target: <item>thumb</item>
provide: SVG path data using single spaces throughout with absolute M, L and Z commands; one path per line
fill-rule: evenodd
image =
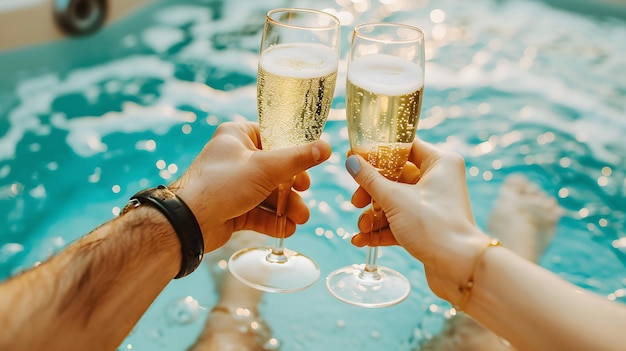
M 346 160 L 345 164 L 348 171 L 358 184 L 374 199 L 380 202 L 383 192 L 383 186 L 388 180 L 383 176 L 371 165 L 360 156 L 356 155 L 351 155 Z
M 302 145 L 272 150 L 261 153 L 257 153 L 261 160 L 262 164 L 271 165 L 271 172 L 279 178 L 288 179 L 306 170 L 323 162 L 329 158 L 332 152 L 331 147 L 328 142 L 322 140 L 318 140 Z

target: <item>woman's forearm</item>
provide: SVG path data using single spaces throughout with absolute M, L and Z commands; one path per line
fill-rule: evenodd
M 510 342 L 519 350 L 607 350 L 622 350 L 626 344 L 626 334 L 622 331 L 626 321 L 626 306 L 606 300 L 571 284 L 552 273 L 514 254 L 505 248 L 497 247 L 487 250 L 477 270 L 475 284 L 470 301 L 466 309 L 470 315 L 500 336 Z M 571 331 L 581 331 L 576 334 Z
M 0 349 L 23 350 L 43 349 L 50 350 L 113 350 L 120 344 L 152 302 L 178 271 L 181 261 L 180 246 L 177 236 L 165 218 L 156 210 L 147 206 L 141 206 L 101 226 L 88 235 L 74 243 L 60 254 L 37 267 L 15 277 L 0 286 L 0 324 L 4 326 L 0 333 Z

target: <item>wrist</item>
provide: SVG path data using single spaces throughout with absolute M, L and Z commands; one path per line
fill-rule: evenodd
M 173 229 L 179 240 L 180 252 L 181 252 L 180 269 L 175 278 L 181 278 L 193 272 L 200 264 L 204 254 L 204 241 L 201 229 L 193 213 L 186 203 L 179 197 L 165 186 L 161 185 L 157 187 L 144 190 L 139 192 L 132 196 L 127 206 L 122 210 L 122 215 L 142 205 L 158 210 L 163 218 L 164 216 L 169 223 L 169 227 Z
M 477 275 L 483 271 L 479 272 L 479 268 L 486 264 L 484 257 L 489 249 L 500 246 L 502 245 L 498 239 L 492 238 L 481 247 L 477 252 L 474 257 L 471 268 L 470 274 L 464 283 L 459 286 L 459 291 L 462 295 L 461 303 L 454 306 L 461 311 L 466 311 L 467 306 L 472 295 L 473 290 L 476 283 Z
M 189 182 L 182 180 L 178 180 L 168 185 L 168 189 L 185 202 L 193 214 L 202 231 L 203 235 L 205 235 L 213 225 L 211 221 L 214 217 L 206 214 L 214 212 L 209 207 L 211 204 L 206 196 L 200 195 L 201 191 L 188 184 Z M 185 182 L 185 186 L 182 186 L 183 182 Z M 207 240 L 205 236 L 205 245 Z
M 223 226 L 229 221 L 221 216 L 220 206 L 224 205 L 224 201 L 218 201 L 219 195 L 214 191 L 198 189 L 196 188 L 183 178 L 170 184 L 168 188 L 182 200 L 185 202 L 195 217 L 201 229 L 204 240 L 204 252 L 210 252 L 222 246 L 228 239 L 235 229 L 228 226 Z M 223 238 L 222 233 L 227 233 L 227 238 L 221 241 Z
M 438 251 L 438 257 L 435 261 L 443 263 L 438 269 L 432 269 L 436 273 L 439 279 L 440 286 L 438 295 L 449 302 L 458 309 L 463 305 L 463 301 L 466 296 L 468 283 L 470 279 L 474 280 L 478 270 L 482 267 L 482 255 L 481 251 L 485 249 L 485 245 L 490 242 L 491 238 L 475 227 L 470 234 L 465 233 L 457 236 L 456 240 L 449 240 L 448 250 L 442 249 Z
M 159 270 L 165 274 L 171 279 L 176 275 L 180 268 L 180 263 L 182 258 L 180 242 L 174 229 L 162 213 L 156 209 L 148 206 L 140 206 L 117 218 L 117 235 L 122 237 L 126 240 L 132 240 L 137 251 L 148 252 L 151 258 L 151 262 L 157 262 L 156 266 L 160 266 Z

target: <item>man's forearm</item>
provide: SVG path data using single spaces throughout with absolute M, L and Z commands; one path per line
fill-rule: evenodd
M 156 297 L 177 273 L 181 262 L 180 246 L 177 236 L 165 218 L 155 209 L 145 206 L 141 206 L 105 224 L 71 245 L 67 250 L 37 267 L 15 277 L 0 286 L 0 324 L 4 326 L 0 334 L 0 349 L 23 350 L 43 349 L 50 350 L 115 350 Z

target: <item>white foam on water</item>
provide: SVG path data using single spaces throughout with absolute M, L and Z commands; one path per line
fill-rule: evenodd
M 173 80 L 167 82 L 163 85 L 158 103 L 164 105 L 178 106 L 185 105 L 194 106 L 205 111 L 209 111 L 223 119 L 232 119 L 233 116 L 240 115 L 244 115 L 251 119 L 255 119 L 257 111 L 256 88 L 253 84 L 236 89 L 227 92 L 211 88 L 205 84 Z
M 239 114 L 246 114 L 252 117 L 256 112 L 256 89 L 250 86 L 228 92 L 220 91 L 199 83 L 171 80 L 162 85 L 159 98 L 148 106 L 143 106 L 132 103 L 125 103 L 121 112 L 110 112 L 100 116 L 87 116 L 68 120 L 61 115 L 55 116 L 52 120 L 54 127 L 69 131 L 66 141 L 76 154 L 85 157 L 107 151 L 107 147 L 102 141 L 103 137 L 115 132 L 133 133 L 150 130 L 157 134 L 163 134 L 170 130 L 173 126 L 188 122 L 190 113 L 176 109 L 175 106 L 187 105 L 194 106 L 209 111 L 223 119 L 230 119 Z
M 219 67 L 222 71 L 234 72 L 249 76 L 256 76 L 258 60 L 258 54 L 244 50 L 240 50 L 235 48 L 227 50 L 218 50 L 212 47 L 212 44 L 209 39 L 195 39 L 194 41 L 181 50 L 178 56 L 183 62 L 191 61 L 197 63 L 201 63 L 206 65 L 206 67 Z
M 78 91 L 86 86 L 113 79 L 117 79 L 126 80 L 140 78 L 150 78 L 166 80 L 172 78 L 174 73 L 175 68 L 174 63 L 161 60 L 158 57 L 146 55 L 137 55 L 112 61 L 108 63 L 87 68 L 73 70 L 62 84 L 58 92 L 63 93 Z
M 142 34 L 142 41 L 148 46 L 158 53 L 164 53 L 175 45 L 181 43 L 185 38 L 185 32 L 178 28 L 166 26 L 157 26 L 146 29 Z
M 48 74 L 37 79 L 31 80 L 22 86 L 22 90 L 28 93 L 32 91 L 37 91 L 37 93 L 26 96 L 27 99 L 22 99 L 21 104 L 13 109 L 8 115 L 9 123 L 9 129 L 0 139 L 0 160 L 10 159 L 15 157 L 16 147 L 27 131 L 34 131 L 41 127 L 41 123 L 36 115 L 46 113 L 50 110 L 50 106 L 55 97 L 53 90 L 54 85 L 58 83 L 58 77 L 52 74 Z M 51 90 L 40 90 L 36 82 L 41 82 L 41 87 L 47 87 Z
M 68 120 L 62 115 L 53 116 L 52 123 L 55 128 L 69 131 L 66 139 L 67 143 L 79 156 L 88 157 L 108 150 L 102 141 L 103 137 L 115 132 L 131 133 L 151 130 L 158 134 L 163 134 L 170 130 L 172 126 L 186 122 L 188 112 L 178 110 L 169 105 L 160 105 L 142 106 L 127 102 L 121 112 L 110 112 L 100 116 L 87 116 Z
M 10 123 L 9 129 L 0 139 L 0 160 L 4 160 L 14 158 L 17 144 L 21 141 L 25 133 L 29 131 L 37 132 L 45 130 L 40 121 L 38 115 L 50 114 L 53 101 L 60 96 L 71 93 L 78 93 L 87 94 L 95 88 L 98 83 L 113 79 L 128 80 L 142 77 L 159 78 L 165 80 L 173 77 L 174 67 L 172 63 L 162 61 L 152 56 L 133 56 L 92 67 L 72 70 L 63 81 L 55 74 L 46 74 L 19 82 L 16 88 L 16 93 L 20 102 L 18 106 L 11 110 L 8 116 Z M 77 151 L 78 154 L 85 154 L 85 151 Z
M 170 80 L 162 85 L 159 97 L 150 106 L 143 106 L 132 103 L 125 103 L 122 112 L 112 112 L 99 116 L 89 116 L 67 120 L 62 117 L 53 120 L 53 124 L 57 128 L 69 131 L 67 138 L 68 145 L 79 155 L 86 157 L 106 151 L 106 145 L 102 143 L 103 137 L 115 132 L 129 133 L 150 130 L 158 134 L 166 133 L 174 126 L 189 121 L 189 112 L 178 110 L 175 106 L 187 105 L 208 111 L 224 120 L 232 119 L 235 115 L 244 114 L 250 117 L 256 114 L 256 90 L 253 86 L 249 86 L 227 92 L 214 89 L 204 84 L 184 81 Z

